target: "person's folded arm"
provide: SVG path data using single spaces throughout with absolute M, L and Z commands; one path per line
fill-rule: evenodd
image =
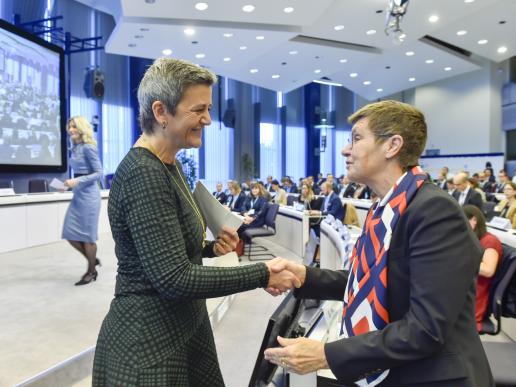
M 331 369 L 339 380 L 351 381 L 363 378 L 367 372 L 388 369 L 430 356 L 441 350 L 466 302 L 468 292 L 474 283 L 482 251 L 466 230 L 467 226 L 465 219 L 457 205 L 446 198 L 436 196 L 432 201 L 431 209 L 425 211 L 421 208 L 414 209 L 411 220 L 407 225 L 409 242 L 407 251 L 410 268 L 410 305 L 408 311 L 402 319 L 388 324 L 384 329 L 325 344 L 325 354 Z
M 148 166 L 137 166 L 124 183 L 124 192 L 127 204 L 125 209 L 128 226 L 145 274 L 154 287 L 162 296 L 172 299 L 200 299 L 216 297 L 267 286 L 269 278 L 268 267 L 263 263 L 252 265 L 222 268 L 218 267 L 208 267 L 192 263 L 189 259 L 181 229 L 185 225 L 179 220 L 176 199 L 164 170 Z

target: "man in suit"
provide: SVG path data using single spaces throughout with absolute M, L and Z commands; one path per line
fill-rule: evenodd
M 287 196 L 285 190 L 281 188 L 278 181 L 273 179 L 272 184 L 272 189 L 274 193 L 275 191 L 275 195 L 272 201 L 277 204 L 282 205 L 286 205 L 287 203 Z
M 286 176 L 287 177 L 282 178 L 283 189 L 284 189 L 286 193 L 298 193 L 298 190 L 296 184 L 294 183 L 293 182 L 290 177 Z
M 328 215 L 332 215 L 334 218 L 342 221 L 344 216 L 344 209 L 341 201 L 337 194 L 333 190 L 333 184 L 328 181 L 321 184 L 321 192 L 325 197 L 321 214 L 325 216 Z
M 213 192 L 213 196 L 222 204 L 226 204 L 227 198 L 227 197 L 226 193 L 222 190 L 223 186 L 224 185 L 220 182 L 219 181 L 216 185 L 216 190 L 217 191 Z
M 453 182 L 455 186 L 455 190 L 452 195 L 459 203 L 462 207 L 467 204 L 471 204 L 477 206 L 482 211 L 483 203 L 482 198 L 480 194 L 472 188 L 468 180 L 468 175 L 464 172 L 460 172 L 454 176 Z
M 281 347 L 266 349 L 265 358 L 291 371 L 302 374 L 329 367 L 340 383 L 351 385 L 360 380 L 360 386 L 399 387 L 403 386 L 448 387 L 493 387 L 494 383 L 484 351 L 476 330 L 475 311 L 476 278 L 482 255 L 482 250 L 459 205 L 449 195 L 427 180 L 427 174 L 416 164 L 426 144 L 426 125 L 423 114 L 410 105 L 395 101 L 383 101 L 364 106 L 348 119 L 353 124 L 351 142 L 344 150 L 349 178 L 372 188 L 379 198 L 372 208 L 351 256 L 349 271 L 332 271 L 308 267 L 286 260 L 276 265 L 272 270 L 293 269 L 303 285 L 294 293 L 298 298 L 344 300 L 340 339 L 325 344 L 308 338 L 287 339 L 277 338 Z
M 504 192 L 504 188 L 507 183 L 511 181 L 510 180 L 506 170 L 503 169 L 499 171 L 498 177 L 498 181 L 495 188 L 495 193 L 502 193 Z
M 268 176 L 267 177 L 267 181 L 265 185 L 264 184 L 265 189 L 269 192 L 271 192 L 273 191 L 272 186 L 273 177 L 270 175 Z

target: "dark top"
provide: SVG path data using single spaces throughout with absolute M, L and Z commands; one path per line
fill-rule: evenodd
M 323 198 L 322 203 L 321 212 L 322 210 L 322 215 L 326 215 L 331 214 L 334 218 L 342 221 L 344 217 L 344 210 L 341 199 L 332 191 L 328 200 L 328 206 L 325 210 L 325 202 L 327 198 Z
M 384 329 L 325 344 L 325 352 L 330 368 L 339 380 L 348 383 L 384 369 L 390 369 L 388 377 L 378 386 L 417 386 L 422 382 L 425 387 L 442 386 L 467 387 L 477 386 L 488 387 L 494 385 L 488 362 L 475 327 L 475 284 L 482 253 L 477 236 L 472 232 L 462 211 L 455 200 L 432 183 L 425 183 L 410 203 L 393 231 L 388 258 L 387 274 L 388 282 L 387 299 L 390 322 Z M 348 276 L 347 272 L 308 268 L 304 285 L 294 293 L 302 298 L 343 300 Z
M 201 224 L 192 207 L 181 190 L 180 171 L 172 165 L 164 166 L 158 158 L 145 148 L 132 148 L 120 164 L 113 179 L 108 205 L 108 213 L 118 261 L 115 296 L 99 334 L 99 344 L 109 349 L 109 357 L 102 366 L 115 368 L 119 362 L 135 368 L 148 367 L 167 358 L 197 333 L 197 329 L 209 321 L 205 299 L 267 286 L 269 274 L 265 264 L 223 268 L 202 266 L 202 257 L 213 256 L 213 241 L 203 248 L 203 232 Z
M 236 198 L 231 194 L 230 193 L 227 197 L 227 204 L 233 212 L 244 212 L 245 210 L 246 195 L 245 193 L 241 191 Z M 234 207 L 233 205 L 233 201 L 235 201 Z
M 225 204 L 227 200 L 227 196 L 225 192 L 223 191 L 219 192 L 215 191 L 214 193 L 213 191 L 213 195 L 221 204 Z
M 473 205 L 480 209 L 482 212 L 483 205 L 483 201 L 481 196 L 479 192 L 478 192 L 472 187 L 470 187 L 465 199 L 463 205 L 467 205 L 468 204 Z M 455 190 L 452 195 L 458 202 L 460 197 L 461 193 L 461 192 L 457 190 Z

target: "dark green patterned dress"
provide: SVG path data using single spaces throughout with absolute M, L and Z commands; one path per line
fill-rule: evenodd
M 118 261 L 115 296 L 100 331 L 96 349 L 93 372 L 93 386 L 196 386 L 224 386 L 219 367 L 211 328 L 204 299 L 221 296 L 266 286 L 269 275 L 266 265 L 262 263 L 248 266 L 228 268 L 202 267 L 202 257 L 213 256 L 213 243 L 209 243 L 203 248 L 203 231 L 198 218 L 176 183 L 180 181 L 179 171 L 172 165 L 164 166 L 159 159 L 145 148 L 132 148 L 121 162 L 114 177 L 108 203 L 108 213 Z

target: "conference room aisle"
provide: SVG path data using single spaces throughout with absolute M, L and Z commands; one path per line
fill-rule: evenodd
M 0 272 L 0 386 L 30 385 L 31 379 L 39 375 L 39 386 L 91 386 L 91 366 L 93 351 L 99 329 L 113 295 L 116 271 L 116 261 L 114 253 L 114 243 L 109 233 L 100 235 L 98 255 L 103 265 L 99 270 L 99 279 L 90 285 L 79 287 L 73 286 L 85 269 L 85 260 L 65 242 L 56 243 L 0 254 L 2 265 Z M 240 387 L 248 383 L 269 317 L 281 301 L 282 297 L 273 298 L 261 288 L 238 295 L 220 322 L 214 326 L 214 333 L 223 374 L 227 387 Z M 288 250 L 263 240 L 273 253 L 297 261 L 301 260 Z M 244 257 L 242 264 L 249 264 Z

